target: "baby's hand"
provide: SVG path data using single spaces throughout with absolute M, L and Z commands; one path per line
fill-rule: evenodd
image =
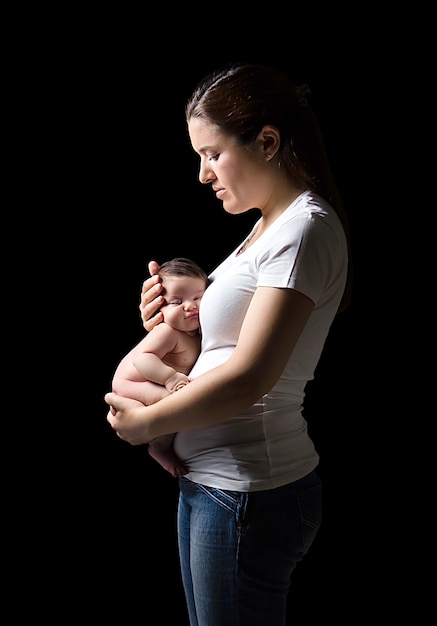
M 190 381 L 189 380 L 186 382 L 182 382 L 178 383 L 171 393 L 172 393 L 186 386 Z
M 180 389 L 188 384 L 190 380 L 186 375 L 179 372 L 175 372 L 175 374 L 170 377 L 165 383 L 165 387 L 170 394 Z

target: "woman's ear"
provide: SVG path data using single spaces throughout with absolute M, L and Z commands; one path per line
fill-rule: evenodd
M 278 150 L 280 145 L 280 134 L 278 129 L 274 126 L 270 125 L 267 125 L 263 127 L 258 136 L 257 139 L 261 146 L 266 160 L 270 160 L 274 157 Z

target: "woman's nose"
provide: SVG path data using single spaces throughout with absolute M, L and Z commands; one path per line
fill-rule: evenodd
M 206 184 L 212 181 L 215 177 L 213 171 L 210 166 L 208 162 L 204 163 L 201 163 L 199 170 L 199 179 L 200 183 L 205 184 Z

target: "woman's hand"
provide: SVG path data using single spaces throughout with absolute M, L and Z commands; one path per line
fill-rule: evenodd
M 164 301 L 160 294 L 162 290 L 162 286 L 159 278 L 157 274 L 159 270 L 159 264 L 155 261 L 150 261 L 148 267 L 151 277 L 145 280 L 142 287 L 141 298 L 139 308 L 144 327 L 147 332 L 163 321 L 163 314 L 159 310 Z
M 132 399 L 123 397 L 111 392 L 105 395 L 104 400 L 110 407 L 107 416 L 107 420 L 120 438 L 132 445 L 141 445 L 149 442 L 153 437 L 147 437 L 147 422 L 144 418 L 144 413 L 147 409 L 144 404 Z

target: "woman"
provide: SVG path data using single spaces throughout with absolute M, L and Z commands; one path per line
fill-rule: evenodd
M 190 374 L 191 384 L 149 407 L 108 392 L 104 399 L 112 408 L 106 418 L 120 437 L 134 445 L 144 444 L 161 435 L 177 431 L 173 448 L 190 472 L 179 479 L 178 537 L 183 582 L 191 626 L 284 626 L 291 572 L 311 547 L 321 522 L 321 482 L 317 470 L 319 459 L 302 414 L 306 383 L 311 380 L 335 315 L 347 306 L 350 294 L 348 236 L 343 210 L 331 174 L 317 122 L 302 90 L 297 89 L 286 76 L 272 68 L 249 64 L 233 66 L 209 75 L 200 82 L 185 107 L 190 143 L 200 159 L 199 181 L 210 186 L 226 212 L 236 215 L 257 208 L 261 214 L 246 239 L 212 272 L 200 306 L 201 352 Z M 158 278 L 153 277 L 144 283 L 140 306 L 146 331 L 161 321 Z

